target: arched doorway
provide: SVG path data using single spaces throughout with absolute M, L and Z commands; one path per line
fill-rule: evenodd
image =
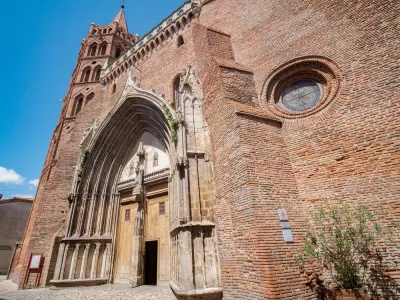
M 88 144 L 84 143 L 75 182 L 74 192 L 67 223 L 67 233 L 60 246 L 57 264 L 53 282 L 61 281 L 76 284 L 86 283 L 95 284 L 106 282 L 129 283 L 135 286 L 146 283 L 144 277 L 146 242 L 157 242 L 157 256 L 151 260 L 157 260 L 155 280 L 151 280 L 152 284 L 163 283 L 167 284 L 169 277 L 169 258 L 168 183 L 170 159 L 175 149 L 171 145 L 168 121 L 164 114 L 162 104 L 149 97 L 129 97 L 120 102 L 103 122 Z M 154 247 L 148 251 L 154 256 Z
M 169 224 L 168 181 L 170 166 L 170 162 L 167 150 L 161 141 L 150 132 L 145 131 L 138 140 L 133 148 L 126 158 L 120 179 L 118 180 L 117 189 L 120 196 L 120 203 L 115 256 L 114 283 L 129 283 L 132 264 L 132 252 L 135 246 L 133 237 L 137 226 L 137 215 L 140 204 L 133 191 L 140 175 L 139 168 L 143 167 L 143 176 L 144 212 L 145 216 L 143 237 L 144 241 L 144 278 L 143 283 L 153 285 L 168 285 L 169 277 Z

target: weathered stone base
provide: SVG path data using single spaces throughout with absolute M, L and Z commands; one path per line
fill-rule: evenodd
M 183 290 L 178 288 L 174 283 L 170 282 L 170 286 L 171 288 L 178 300 L 221 300 L 223 296 L 223 287 L 213 288 L 190 290 Z
M 50 281 L 50 285 L 58 287 L 63 287 L 82 286 L 93 286 L 105 284 L 110 280 L 107 278 L 98 278 L 96 279 L 86 279 L 66 280 L 52 280 Z

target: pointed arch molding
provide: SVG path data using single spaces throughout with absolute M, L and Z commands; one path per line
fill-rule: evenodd
M 64 284 L 66 280 L 79 285 L 81 281 L 111 282 L 113 277 L 120 197 L 121 176 L 143 134 L 147 132 L 158 140 L 165 149 L 169 156 L 168 188 L 170 232 L 170 285 L 180 298 L 192 298 L 196 295 L 216 294 L 218 299 L 222 294 L 219 272 L 219 263 L 214 215 L 213 209 L 215 205 L 212 161 L 209 158 L 210 147 L 208 129 L 204 120 L 202 108 L 203 96 L 200 83 L 193 69 L 189 66 L 183 73 L 180 86 L 183 100 L 179 103 L 179 114 L 169 107 L 171 115 L 181 115 L 176 139 L 172 140 L 169 120 L 165 111 L 166 102 L 152 91 L 140 89 L 135 78 L 130 73 L 120 97 L 112 110 L 98 126 L 95 120 L 82 138 L 82 156 L 78 165 L 74 184 L 70 198 L 70 206 L 65 235 L 60 245 L 53 284 Z M 139 149 L 136 153 L 139 162 L 135 168 L 136 176 L 133 183 L 132 200 L 138 204 L 134 222 L 135 226 L 129 270 L 129 281 L 133 286 L 144 285 L 144 232 L 146 215 L 145 184 L 143 163 L 145 155 Z
M 144 90 L 138 86 L 138 82 L 136 78 L 137 77 L 133 77 L 131 72 L 129 72 L 125 86 L 122 93 L 115 106 L 107 116 L 99 127 L 97 132 L 94 136 L 92 140 L 89 144 L 89 148 L 92 148 L 102 133 L 105 129 L 112 121 L 118 113 L 124 106 L 137 104 L 142 107 L 147 105 L 150 109 L 152 106 L 152 111 L 157 111 L 161 112 L 162 119 L 166 122 L 168 122 L 163 112 L 164 110 L 164 105 L 168 105 L 168 103 L 151 91 Z M 141 104 L 138 103 L 138 99 L 142 99 Z M 171 112 L 175 113 L 172 108 L 170 108 Z

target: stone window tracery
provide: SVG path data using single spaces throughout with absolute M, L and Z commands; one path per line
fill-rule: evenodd
M 306 117 L 318 112 L 329 105 L 338 95 L 341 87 L 342 73 L 340 69 L 336 63 L 329 59 L 321 56 L 308 56 L 298 58 L 283 64 L 277 68 L 268 76 L 263 88 L 266 94 L 267 106 L 271 112 L 280 117 L 294 119 Z
M 282 107 L 291 111 L 297 111 L 299 112 L 308 110 L 312 108 L 317 105 L 322 95 L 322 91 L 321 87 L 317 81 L 306 79 L 301 79 L 291 83 L 285 88 L 279 101 Z

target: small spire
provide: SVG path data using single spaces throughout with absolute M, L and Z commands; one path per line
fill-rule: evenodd
M 128 28 L 125 17 L 124 8 L 124 4 L 121 5 L 121 9 L 120 11 L 115 18 L 114 21 L 118 23 L 120 28 L 122 28 L 127 32 L 128 32 Z M 124 3 L 124 2 L 125 1 L 121 2 Z

